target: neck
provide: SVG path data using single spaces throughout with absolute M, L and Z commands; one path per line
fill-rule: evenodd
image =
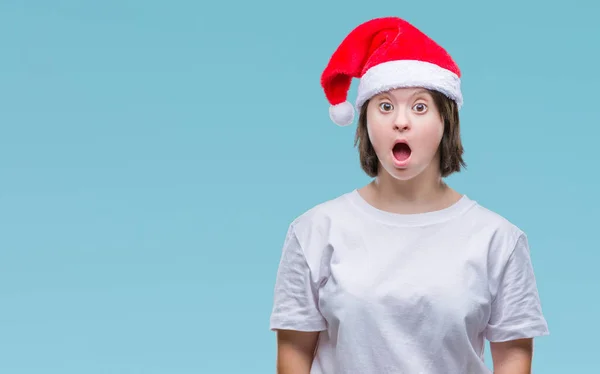
M 442 178 L 438 168 L 428 168 L 414 178 L 405 181 L 394 178 L 381 168 L 382 172 L 369 184 L 359 191 L 367 201 L 379 209 L 401 214 L 407 214 L 422 213 L 442 209 L 450 206 L 460 199 L 461 195 L 445 184 Z

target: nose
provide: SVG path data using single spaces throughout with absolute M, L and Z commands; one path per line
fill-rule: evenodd
M 409 129 L 410 127 L 410 123 L 409 119 L 407 115 L 401 111 L 398 111 L 398 112 L 393 123 L 393 129 L 396 131 L 405 131 Z

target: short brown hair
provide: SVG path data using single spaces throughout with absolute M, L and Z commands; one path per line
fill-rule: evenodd
M 431 95 L 444 123 L 444 133 L 438 150 L 440 157 L 440 169 L 442 177 L 446 177 L 455 172 L 459 172 L 466 164 L 461 156 L 464 152 L 460 135 L 460 125 L 458 109 L 456 102 L 438 91 L 428 90 Z M 355 146 L 358 145 L 361 166 L 365 173 L 371 177 L 377 176 L 379 169 L 379 161 L 368 135 L 367 124 L 367 108 L 370 101 L 366 101 L 363 105 L 360 112 L 355 138 Z

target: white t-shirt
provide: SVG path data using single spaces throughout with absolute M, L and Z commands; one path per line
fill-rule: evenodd
M 274 304 L 270 321 L 270 330 L 285 329 L 305 331 L 321 331 L 311 374 L 346 374 L 491 373 L 484 363 L 484 338 L 494 342 L 548 335 L 548 327 L 542 311 L 526 236 L 521 230 L 499 215 L 483 207 L 465 195 L 452 206 L 442 210 L 418 214 L 396 214 L 375 209 L 354 190 L 318 205 L 300 215 L 289 226 L 275 283 Z

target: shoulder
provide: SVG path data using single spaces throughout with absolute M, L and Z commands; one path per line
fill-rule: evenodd
M 526 233 L 517 225 L 507 217 L 477 202 L 476 202 L 473 208 L 468 212 L 467 216 L 472 227 L 471 228 L 473 235 L 478 236 L 480 235 L 486 238 L 488 242 L 490 259 L 502 262 L 506 261 L 519 241 L 526 239 Z
M 293 220 L 289 226 L 298 234 L 306 233 L 308 231 L 326 232 L 335 220 L 348 214 L 348 206 L 349 202 L 348 198 L 351 193 L 345 193 L 343 194 L 331 199 L 323 201 L 303 212 L 295 218 Z
M 320 256 L 328 245 L 335 225 L 349 215 L 349 202 L 348 197 L 351 192 L 349 192 L 328 200 L 323 201 L 301 213 L 293 219 L 289 226 L 289 235 L 293 235 L 305 253 L 306 257 Z
M 505 216 L 483 205 L 479 202 L 475 202 L 473 209 L 470 210 L 470 212 L 478 221 L 482 227 L 496 228 L 496 230 L 500 230 L 506 233 L 510 233 L 519 235 L 523 232 L 518 226 Z

